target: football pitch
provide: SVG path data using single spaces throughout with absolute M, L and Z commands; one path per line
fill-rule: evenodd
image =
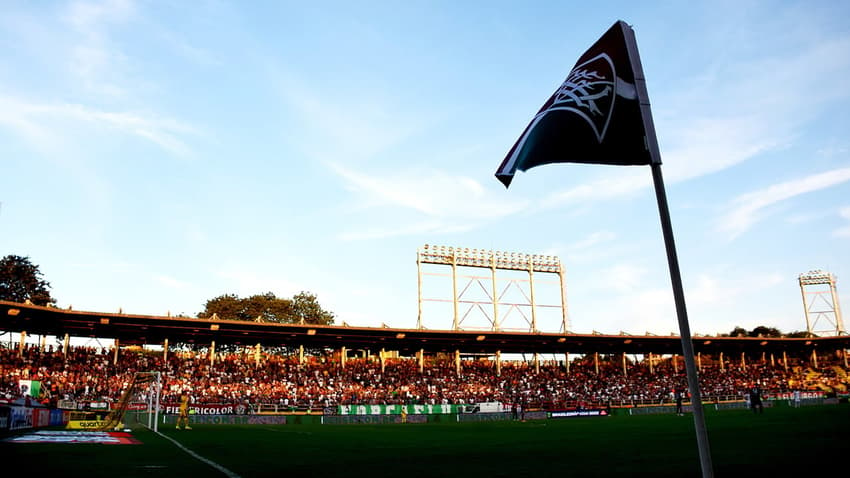
M 382 425 L 266 425 L 234 426 L 196 425 L 190 432 L 163 425 L 159 435 L 147 430 L 135 430 L 132 435 L 142 444 L 132 445 L 21 443 L 0 442 L 1 462 L 45 476 L 124 477 L 154 476 L 205 477 L 339 476 L 352 477 L 555 477 L 616 476 L 676 477 L 701 476 L 692 416 L 668 415 L 617 416 L 517 422 L 392 424 Z M 846 466 L 850 432 L 850 404 L 798 408 L 780 407 L 766 409 L 761 416 L 747 410 L 705 411 L 715 476 L 812 476 Z

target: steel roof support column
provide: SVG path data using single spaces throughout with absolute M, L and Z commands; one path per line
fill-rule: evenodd
M 622 362 L 623 372 L 624 376 L 627 376 L 627 364 L 626 355 L 624 351 L 622 354 Z
M 416 261 L 417 267 L 417 278 L 418 306 L 417 325 L 417 329 L 421 330 L 423 328 L 422 323 L 422 281 L 421 258 L 421 252 L 417 249 L 417 257 Z
M 811 322 L 809 310 L 809 306 L 806 293 L 805 288 L 803 281 L 799 281 L 800 288 L 804 307 L 804 313 L 806 321 L 806 328 L 809 337 L 813 336 L 813 325 Z
M 558 272 L 560 284 L 561 301 L 562 321 L 562 333 L 569 333 L 569 325 L 567 308 L 566 287 L 565 271 L 562 263 L 559 263 Z
M 452 271 L 453 303 L 453 330 L 455 331 L 459 330 L 458 300 L 457 283 L 457 262 L 456 253 L 452 251 L 452 260 L 451 267 Z
M 836 321 L 836 331 L 838 335 L 845 333 L 845 330 L 841 313 L 836 287 L 836 281 L 833 275 L 831 278 L 829 285 L 832 297 L 833 311 Z
M 491 272 L 492 290 L 493 312 L 494 314 L 492 324 L 494 331 L 499 331 L 498 298 L 498 294 L 496 280 L 496 258 L 495 254 L 491 254 Z
M 536 317 L 535 296 L 534 284 L 533 271 L 533 262 L 530 261 L 528 270 L 529 276 L 530 300 L 532 322 L 531 320 L 531 332 L 537 332 L 538 330 Z

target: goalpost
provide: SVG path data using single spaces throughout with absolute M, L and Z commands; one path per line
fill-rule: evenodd
M 100 426 L 98 430 L 112 430 L 144 426 L 154 431 L 158 431 L 158 423 L 161 391 L 162 385 L 160 372 L 137 372 L 117 403 L 106 417 L 104 424 Z

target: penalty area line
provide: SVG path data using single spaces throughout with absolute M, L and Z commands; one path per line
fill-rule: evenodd
M 239 475 L 208 459 L 203 457 L 184 446 L 174 439 L 158 431 L 154 432 L 164 438 L 170 441 L 186 453 L 200 461 L 216 469 L 229 478 L 241 478 Z

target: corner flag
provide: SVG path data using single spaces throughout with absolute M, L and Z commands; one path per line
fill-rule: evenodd
M 546 102 L 521 135 L 497 170 L 496 177 L 508 188 L 516 170 L 524 171 L 536 166 L 553 163 L 583 163 L 617 165 L 650 165 L 665 244 L 687 375 L 703 478 L 713 478 L 713 470 L 690 329 L 688 321 L 683 288 L 661 168 L 661 161 L 642 67 L 633 30 L 624 21 L 618 21 L 581 56 L 561 86 Z
M 516 170 L 524 171 L 539 165 L 563 162 L 617 165 L 644 165 L 660 163 L 643 75 L 633 30 L 624 22 L 618 21 L 580 57 L 564 82 L 544 104 L 510 150 L 496 172 L 496 177 L 508 188 Z

